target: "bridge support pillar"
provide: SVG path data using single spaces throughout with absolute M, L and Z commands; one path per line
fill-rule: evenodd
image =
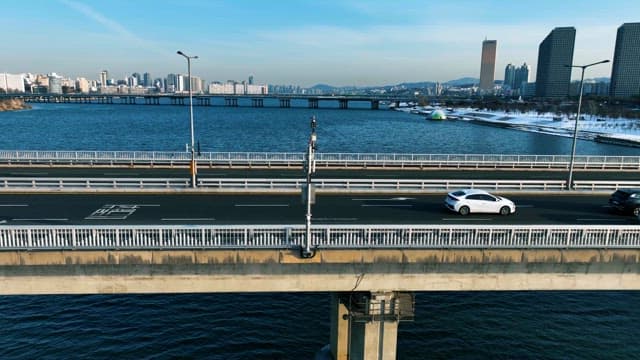
M 200 97 L 196 98 L 197 101 L 199 106 L 209 106 L 211 105 L 209 97 Z
M 283 98 L 279 99 L 279 103 L 281 108 L 290 108 L 291 106 L 291 104 L 290 99 L 281 99 Z
M 339 102 L 339 108 L 342 109 L 348 109 L 348 100 L 344 99 L 340 99 Z
M 334 359 L 339 360 L 375 359 L 379 360 L 396 359 L 397 355 L 397 336 L 399 321 L 406 320 L 412 320 L 414 315 L 414 297 L 412 293 L 392 292 L 385 292 L 371 293 L 361 292 L 353 293 L 332 293 L 331 312 L 331 326 L 330 349 Z
M 371 103 L 371 109 L 373 110 L 377 110 L 379 109 L 379 105 L 380 101 L 378 100 L 372 100 Z
M 319 101 L 318 99 L 310 98 L 308 100 L 308 107 L 313 109 L 317 109 L 319 106 Z

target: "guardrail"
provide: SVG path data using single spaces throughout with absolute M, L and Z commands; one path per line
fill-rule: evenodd
M 121 191 L 134 190 L 139 191 L 178 190 L 201 191 L 258 192 L 299 191 L 306 183 L 306 179 L 218 178 L 198 178 L 197 189 L 192 189 L 189 178 L 63 178 L 41 177 L 34 178 L 20 177 L 2 177 L 0 181 L 0 191 L 28 191 L 32 190 L 79 191 Z M 394 193 L 435 191 L 462 188 L 479 188 L 488 190 L 545 191 L 564 189 L 566 182 L 562 180 L 485 180 L 429 179 L 425 180 L 403 179 L 313 179 L 312 183 L 317 191 L 336 192 L 363 192 Z M 592 183 L 584 182 L 580 186 L 593 191 L 610 188 L 623 182 L 609 183 L 601 181 Z M 633 184 L 640 186 L 640 181 Z
M 198 178 L 197 189 L 192 189 L 189 178 L 98 178 L 2 177 L 0 181 L 0 191 L 128 191 L 166 191 L 173 190 L 231 192 L 296 192 L 306 185 L 306 179 L 269 178 Z M 564 191 L 566 187 L 566 180 L 492 180 L 470 179 L 327 179 L 318 178 L 311 181 L 318 192 L 347 192 L 403 193 L 418 192 L 443 191 L 464 188 L 477 188 L 498 191 Z M 574 182 L 574 190 L 595 192 L 616 190 L 620 188 L 633 188 L 640 187 L 640 181 L 615 181 L 581 180 Z
M 568 169 L 570 159 L 570 155 L 517 155 L 495 154 L 437 154 L 351 153 L 316 153 L 316 167 L 335 168 L 365 168 L 372 167 L 404 169 L 429 168 L 471 168 L 486 169 L 490 168 L 511 169 Z M 4 150 L 0 152 L 0 164 L 6 165 L 77 166 L 109 166 L 113 167 L 124 166 L 189 166 L 190 152 L 134 151 L 38 151 Z M 301 167 L 304 161 L 304 153 L 274 152 L 202 152 L 197 157 L 198 167 Z M 574 162 L 574 169 L 597 170 L 640 170 L 640 156 L 613 156 L 577 155 Z
M 458 225 L 454 227 L 437 225 L 313 225 L 312 230 L 312 245 L 319 248 L 351 249 L 388 248 L 413 249 L 478 249 L 565 249 L 604 248 L 619 249 L 640 248 L 640 226 L 569 226 L 565 225 L 509 226 L 486 226 Z M 304 225 L 270 225 L 230 226 L 22 226 L 0 226 L 0 251 L 15 250 L 119 250 L 188 249 L 281 249 L 298 248 L 304 243 L 305 229 Z

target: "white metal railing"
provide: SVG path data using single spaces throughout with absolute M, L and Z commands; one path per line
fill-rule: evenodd
M 447 190 L 466 187 L 494 190 L 561 190 L 565 188 L 566 180 L 490 180 L 472 179 L 468 180 L 448 179 L 429 179 L 425 180 L 411 179 L 324 179 L 320 178 L 311 180 L 317 190 L 352 192 L 368 191 L 373 192 L 403 192 L 441 190 Z M 109 190 L 113 191 L 140 190 L 174 190 L 191 188 L 190 179 L 186 178 L 102 178 L 2 177 L 0 181 L 0 191 L 31 190 L 68 190 L 72 191 L 87 190 Z M 301 189 L 306 183 L 306 179 L 228 178 L 198 178 L 197 183 L 198 190 L 262 191 L 266 192 L 288 190 L 292 191 Z M 593 182 L 582 181 L 579 188 L 592 191 L 603 190 L 609 190 L 623 184 L 627 187 L 640 186 L 640 182 L 609 182 L 601 181 Z
M 382 192 L 391 193 L 441 191 L 462 188 L 476 188 L 499 191 L 560 191 L 566 189 L 566 180 L 508 180 L 458 179 L 328 179 L 319 178 L 311 180 L 317 191 L 358 192 Z M 102 190 L 114 191 L 141 190 L 165 191 L 185 189 L 191 189 L 190 179 L 186 178 L 66 178 L 44 177 L 0 177 L 0 191 L 28 191 L 33 190 L 80 191 L 85 190 L 89 191 Z M 262 192 L 295 191 L 299 190 L 307 183 L 305 178 L 198 178 L 196 191 L 257 191 Z M 581 180 L 574 182 L 574 189 L 584 191 L 609 191 L 621 188 L 631 188 L 640 187 L 640 181 L 623 181 Z
M 316 167 L 344 167 L 349 168 L 368 167 L 421 168 L 425 167 L 446 168 L 489 168 L 562 169 L 568 168 L 570 155 L 519 155 L 497 154 L 406 154 L 384 153 L 316 153 Z M 34 165 L 94 165 L 121 166 L 125 165 L 188 166 L 191 153 L 185 152 L 142 151 L 39 151 L 17 150 L 0 150 L 0 164 L 15 165 L 25 164 Z M 302 166 L 304 159 L 304 153 L 279 152 L 203 152 L 196 156 L 199 166 Z M 629 170 L 640 170 L 640 156 L 618 156 L 576 155 L 574 163 L 574 169 Z
M 640 226 L 583 225 L 579 226 L 561 225 L 505 225 L 487 226 L 459 225 L 455 226 L 435 225 L 313 225 L 312 230 L 312 243 L 314 247 L 339 249 L 344 248 L 427 248 L 448 249 L 478 248 L 531 249 L 538 248 L 551 249 L 612 248 L 640 248 Z M 193 226 L 0 226 L 0 251 L 13 250 L 40 250 L 63 249 L 85 250 L 154 249 L 219 249 L 230 248 L 243 249 L 286 248 L 299 247 L 304 244 L 305 230 L 304 225 L 255 225 Z

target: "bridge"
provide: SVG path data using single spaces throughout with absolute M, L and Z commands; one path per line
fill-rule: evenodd
M 415 102 L 417 98 L 413 97 L 375 95 L 300 95 L 278 94 L 255 94 L 248 95 L 226 94 L 198 94 L 193 96 L 193 106 L 218 106 L 233 107 L 244 106 L 257 108 L 268 107 L 288 108 L 295 107 L 297 103 L 306 103 L 306 107 L 317 110 L 322 105 L 334 104 L 333 108 L 348 109 L 351 102 L 368 103 L 370 109 L 375 110 L 379 109 L 381 103 L 392 103 L 397 105 L 402 102 Z M 189 94 L 58 94 L 28 94 L 0 94 L 0 99 L 18 98 L 29 103 L 57 103 L 80 104 L 111 104 L 134 105 L 138 104 L 149 105 L 189 105 Z
M 4 184 L 0 191 L 0 293 L 7 294 L 167 293 L 186 292 L 295 292 L 323 291 L 332 293 L 332 352 L 336 358 L 395 358 L 395 343 L 400 322 L 413 320 L 413 291 L 592 290 L 640 290 L 640 225 L 635 217 L 613 213 L 607 207 L 608 193 L 619 187 L 637 186 L 637 157 L 586 157 L 575 163 L 585 168 L 575 174 L 577 189 L 567 191 L 563 180 L 567 158 L 536 156 L 532 158 L 485 155 L 451 156 L 448 160 L 402 155 L 326 155 L 326 164 L 318 163 L 317 187 L 328 186 L 316 199 L 311 237 L 313 257 L 300 257 L 306 240 L 300 191 L 304 180 L 290 177 L 300 173 L 302 161 L 297 154 L 201 154 L 198 190 L 194 192 L 166 179 L 184 179 L 189 157 L 181 154 L 137 153 L 37 152 L 0 152 Z M 482 215 L 462 217 L 444 210 L 442 203 L 446 190 L 463 186 L 487 187 L 508 195 L 519 207 L 513 216 Z M 248 191 L 235 184 L 222 193 L 216 187 L 243 179 Z M 126 174 L 133 171 L 151 174 L 144 178 Z M 117 181 L 139 182 L 134 187 Z M 489 178 L 493 183 L 472 182 Z M 144 181 L 159 181 L 155 186 Z

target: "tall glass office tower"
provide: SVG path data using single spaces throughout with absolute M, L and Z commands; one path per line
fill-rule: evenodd
M 495 67 L 496 56 L 497 40 L 484 40 L 482 44 L 481 70 L 480 73 L 480 82 L 479 86 L 481 90 L 492 90 L 494 85 Z
M 610 89 L 610 96 L 617 98 L 627 98 L 640 95 L 640 23 L 625 23 L 618 28 L 614 56 L 612 70 Z
M 573 27 L 557 27 L 545 38 L 539 46 L 537 70 L 536 75 L 536 96 L 548 98 L 564 98 L 568 96 L 572 69 L 565 65 L 572 65 L 575 41 L 576 29 Z

